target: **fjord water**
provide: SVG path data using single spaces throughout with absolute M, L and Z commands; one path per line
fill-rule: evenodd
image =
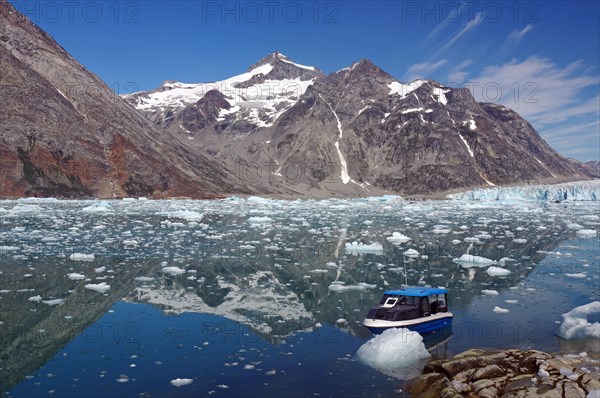
M 384 290 L 403 286 L 405 264 L 409 285 L 448 287 L 450 306 L 455 316 L 452 330 L 426 341 L 435 356 L 446 357 L 470 348 L 533 348 L 554 352 L 600 351 L 598 340 L 566 341 L 554 336 L 563 312 L 598 299 L 600 288 L 600 252 L 597 232 L 600 222 L 598 202 L 491 201 L 487 202 L 453 201 L 409 202 L 386 196 L 382 199 L 278 201 L 255 198 L 214 201 L 86 201 L 26 200 L 0 202 L 0 341 L 1 385 L 4 396 L 262 396 L 401 396 L 405 379 L 419 373 L 422 362 L 398 374 L 382 373 L 359 362 L 354 353 L 372 336 L 360 324 L 369 307 L 378 302 Z M 466 253 L 498 261 L 492 265 L 511 272 L 495 270 L 486 265 L 453 261 Z M 412 239 L 402 243 L 389 239 L 397 231 Z M 402 256 L 409 248 L 418 251 L 418 256 Z

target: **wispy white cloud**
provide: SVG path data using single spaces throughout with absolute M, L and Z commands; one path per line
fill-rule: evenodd
M 465 3 L 462 3 L 456 8 L 446 14 L 444 19 L 439 23 L 421 40 L 421 44 L 428 44 L 432 42 L 440 34 L 448 27 L 453 23 L 456 23 L 462 14 L 465 7 Z
M 598 153 L 596 134 L 599 130 L 593 126 L 600 116 L 600 97 L 596 94 L 590 95 L 590 91 L 600 83 L 600 77 L 592 74 L 581 61 L 573 62 L 563 67 L 558 66 L 548 59 L 532 56 L 521 62 L 514 60 L 506 63 L 485 68 L 479 77 L 470 80 L 473 94 L 478 101 L 497 102 L 515 110 L 533 125 L 549 142 L 558 151 L 569 156 Z M 596 142 L 595 146 L 590 142 Z
M 522 40 L 525 35 L 533 29 L 533 25 L 529 24 L 520 30 L 517 29 L 512 31 L 507 37 L 503 43 L 497 55 L 498 57 L 502 57 L 508 54 L 518 47 Z
M 419 63 L 411 65 L 405 74 L 402 80 L 409 82 L 415 79 L 420 78 L 426 78 L 430 77 L 430 74 L 437 70 L 442 66 L 448 62 L 444 59 L 433 63 Z
M 442 52 L 447 50 L 454 45 L 465 35 L 470 31 L 477 27 L 484 21 L 484 16 L 482 12 L 478 12 L 473 19 L 468 21 L 463 28 L 450 37 L 442 46 L 438 51 Z

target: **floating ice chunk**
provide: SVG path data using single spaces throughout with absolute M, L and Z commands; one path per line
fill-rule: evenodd
M 109 285 L 104 282 L 102 282 L 98 284 L 86 284 L 84 287 L 87 289 L 95 291 L 101 293 L 105 293 L 110 289 L 110 285 Z
M 126 375 L 120 375 L 120 376 L 116 381 L 120 383 L 127 383 L 129 381 L 129 377 Z
M 496 290 L 489 289 L 485 289 L 481 291 L 482 294 L 491 296 L 495 296 L 499 295 L 499 292 Z
M 343 282 L 335 282 L 329 285 L 329 290 L 333 291 L 334 292 L 340 292 L 354 290 L 364 291 L 364 290 L 376 288 L 376 285 L 372 284 L 363 283 L 359 283 L 355 285 L 346 285 L 345 286 Z
M 154 281 L 154 278 L 150 277 L 146 277 L 142 276 L 140 277 L 135 277 L 134 280 L 138 282 L 150 282 Z
M 169 274 L 174 276 L 182 274 L 186 272 L 182 269 L 176 266 L 168 266 L 170 267 L 165 267 L 161 269 L 161 272 Z
M 109 212 L 113 209 L 112 208 L 109 203 L 103 202 L 99 202 L 97 203 L 93 203 L 89 206 L 85 207 L 81 210 L 82 212 L 93 213 L 104 213 Z
M 49 306 L 53 306 L 62 304 L 65 300 L 63 299 L 52 299 L 50 300 L 43 300 L 42 303 L 47 305 Z
M 581 225 L 576 223 L 569 223 L 568 225 L 567 223 L 567 228 L 570 229 L 575 230 L 579 230 L 585 228 Z
M 565 276 L 571 278 L 582 279 L 587 277 L 587 274 L 585 273 L 566 273 Z
M 600 301 L 596 301 L 594 302 L 577 307 L 562 315 L 563 316 L 563 320 L 558 330 L 557 335 L 562 338 L 567 340 L 574 339 L 593 338 L 597 339 L 600 338 L 600 322 L 591 323 L 587 321 L 587 316 L 593 314 L 600 314 Z
M 596 230 L 586 229 L 581 229 L 576 232 L 576 234 L 580 237 L 587 238 L 591 238 L 596 237 L 597 233 Z
M 70 280 L 82 280 L 86 278 L 85 275 L 78 273 L 68 273 L 67 276 Z
M 33 296 L 28 298 L 28 301 L 35 302 L 39 303 L 40 302 L 42 301 L 42 297 L 39 295 L 35 296 Z
M 347 252 L 364 253 L 370 253 L 381 254 L 383 251 L 383 246 L 379 243 L 364 244 L 359 242 L 345 243 L 345 249 Z
M 455 260 L 453 261 L 459 264 L 464 268 L 477 267 L 485 267 L 492 264 L 496 264 L 496 261 L 483 257 L 467 254 L 463 254 L 461 257 L 453 259 Z
M 358 358 L 367 365 L 384 372 L 405 379 L 413 377 L 419 374 L 425 360 L 431 356 L 423 343 L 423 338 L 419 333 L 403 328 L 392 328 L 386 330 L 381 334 L 369 340 L 358 349 L 357 354 Z
M 172 385 L 179 388 L 179 387 L 191 384 L 193 383 L 193 379 L 187 378 L 177 378 L 170 381 L 171 386 Z
M 512 242 L 516 243 L 523 244 L 527 242 L 527 240 L 522 238 L 517 238 L 512 240 L 514 241 Z
M 455 239 L 450 242 L 454 245 L 460 244 L 462 242 L 459 240 Z
M 95 260 L 95 256 L 92 254 L 73 253 L 68 257 L 73 261 L 78 261 L 91 262 Z
M 101 267 L 96 268 L 93 270 L 97 273 L 104 273 L 102 272 L 106 271 L 106 267 L 105 266 L 101 266 Z
M 496 306 L 495 306 L 493 310 L 496 314 L 497 313 L 501 314 L 510 312 L 510 310 L 506 309 Z
M 518 302 L 518 300 L 510 299 L 504 301 L 507 303 L 510 304 L 517 304 Z
M 393 231 L 392 236 L 386 238 L 386 240 L 393 244 L 398 244 L 405 243 L 411 240 L 411 238 L 399 232 L 394 232 Z
M 490 266 L 486 271 L 486 273 L 492 276 L 505 276 L 510 274 L 512 272 L 511 271 L 504 268 L 492 266 Z
M 414 258 L 418 256 L 419 254 L 420 253 L 416 250 L 411 248 L 411 249 L 406 250 L 403 254 L 408 257 Z
M 270 223 L 274 220 L 272 218 L 264 216 L 262 217 L 258 216 L 248 217 L 248 222 L 251 224 L 265 224 Z

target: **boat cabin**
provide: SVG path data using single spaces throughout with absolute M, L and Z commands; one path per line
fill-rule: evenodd
M 401 321 L 421 318 L 440 313 L 448 312 L 447 290 L 440 288 L 425 288 L 413 287 L 401 290 L 390 290 L 385 292 L 379 304 L 371 308 L 367 316 L 368 319 L 394 321 Z

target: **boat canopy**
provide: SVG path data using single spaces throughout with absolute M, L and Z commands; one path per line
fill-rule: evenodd
M 441 288 L 429 288 L 411 287 L 406 289 L 400 290 L 389 290 L 384 292 L 385 295 L 397 295 L 415 297 L 426 297 L 431 295 L 440 294 L 446 294 L 448 293 L 447 289 Z

